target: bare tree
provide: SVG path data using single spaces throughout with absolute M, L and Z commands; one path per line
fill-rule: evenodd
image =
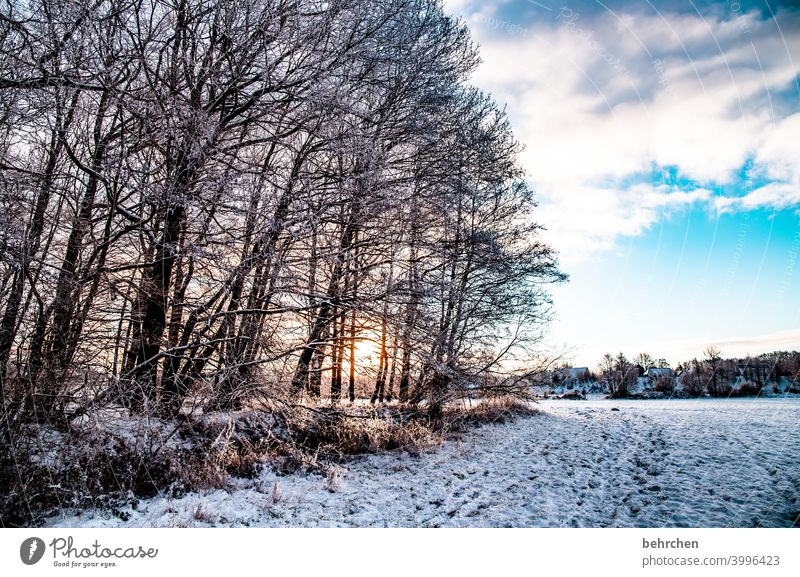
M 536 362 L 536 346 L 549 313 L 548 285 L 563 281 L 553 250 L 539 239 L 534 197 L 516 160 L 520 148 L 505 114 L 490 97 L 468 85 L 479 58 L 464 23 L 445 15 L 438 0 L 245 1 L 201 0 L 93 0 L 89 2 L 37 0 L 3 5 L 0 21 L 0 287 L 7 296 L 0 312 L 0 372 L 4 404 L 19 422 L 112 402 L 142 413 L 154 409 L 167 419 L 194 404 L 221 411 L 242 407 L 272 382 L 271 394 L 300 399 L 356 400 L 364 391 L 375 403 L 396 399 L 437 409 L 456 397 L 513 390 Z M 379 351 L 374 367 L 359 357 L 360 343 L 374 342 Z M 374 390 L 359 391 L 361 377 L 374 383 Z

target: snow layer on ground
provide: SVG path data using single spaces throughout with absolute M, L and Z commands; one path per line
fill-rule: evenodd
M 274 526 L 447 527 L 477 526 L 502 527 L 715 527 L 792 526 L 800 511 L 800 399 L 608 401 L 548 401 L 539 404 L 542 414 L 508 424 L 482 427 L 446 444 L 440 451 L 415 457 L 400 453 L 364 457 L 329 475 L 280 475 L 268 468 L 256 480 L 236 480 L 230 491 L 215 490 L 172 499 L 157 497 L 122 511 L 127 520 L 101 512 L 68 513 L 49 522 L 52 527 Z

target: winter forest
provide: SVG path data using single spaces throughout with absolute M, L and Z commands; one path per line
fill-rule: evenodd
M 551 289 L 567 280 L 554 249 L 541 237 L 536 198 L 517 157 L 521 149 L 503 107 L 469 82 L 480 55 L 464 21 L 446 14 L 439 0 L 11 0 L 0 8 L 0 456 L 0 526 L 28 526 L 92 506 L 125 523 L 145 498 L 151 513 L 141 524 L 160 523 L 157 500 L 187 498 L 252 481 L 241 495 L 263 495 L 268 507 L 280 507 L 285 483 L 318 483 L 329 493 L 341 492 L 346 456 L 400 450 L 404 458 L 425 453 L 479 424 L 534 415 L 531 383 L 557 360 L 543 348 L 543 332 L 552 312 Z M 198 501 L 173 526 L 226 524 Z M 306 525 L 318 523 L 309 507 L 279 522 Z M 248 524 L 270 517 L 261 510 Z M 399 516 L 397 524 L 424 524 Z
M 371 397 L 372 402 L 395 399 L 434 410 L 466 390 L 513 391 L 533 360 L 540 327 L 548 312 L 547 284 L 563 280 L 552 249 L 538 240 L 533 197 L 514 158 L 518 147 L 502 108 L 465 81 L 479 58 L 464 25 L 444 15 L 435 0 L 247 1 L 200 0 L 57 2 L 35 0 L 5 5 L 0 39 L 2 108 L 2 229 L 0 356 L 3 398 L 2 435 L 11 445 L 30 423 L 62 424 L 105 406 L 170 420 L 199 407 L 206 412 L 236 410 L 265 397 L 296 403 Z
M 374 396 L 440 403 L 468 381 L 503 386 L 509 357 L 523 355 L 534 325 L 546 314 L 545 284 L 561 280 L 552 251 L 537 240 L 532 198 L 515 163 L 516 144 L 502 109 L 464 81 L 478 58 L 465 28 L 443 14 L 436 1 L 346 2 L 37 2 L 15 5 L 3 20 L 3 102 L 2 291 L 5 296 L 0 342 L 6 401 L 13 408 L 3 427 L 31 415 L 63 412 L 67 403 L 116 402 L 132 409 L 175 415 L 190 396 L 200 395 L 206 408 L 241 408 L 265 373 L 279 375 L 280 393 L 300 398 L 353 396 L 367 342 L 378 350 Z

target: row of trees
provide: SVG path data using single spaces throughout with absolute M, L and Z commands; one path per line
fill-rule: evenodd
M 717 348 L 710 346 L 705 349 L 703 359 L 694 359 L 678 364 L 673 374 L 658 374 L 652 378 L 652 385 L 657 391 L 671 392 L 679 382 L 684 391 L 693 396 L 699 396 L 707 393 L 711 396 L 727 396 L 736 391 L 736 383 L 740 381 L 741 393 L 755 394 L 770 382 L 777 384 L 783 379 L 788 379 L 791 389 L 800 389 L 800 352 L 774 352 L 746 358 L 724 358 Z M 605 383 L 612 398 L 626 397 L 639 378 L 652 368 L 661 369 L 670 367 L 664 359 L 654 360 L 648 353 L 641 353 L 630 362 L 622 352 L 615 356 L 605 354 L 597 369 L 599 380 Z
M 740 380 L 747 392 L 759 391 L 770 383 L 780 384 L 782 379 L 788 379 L 790 390 L 800 389 L 800 352 L 777 351 L 747 358 L 723 358 L 722 354 L 714 347 L 707 347 L 701 360 L 695 359 L 678 365 L 678 369 L 684 389 L 691 394 L 702 394 L 706 392 L 712 396 L 728 396 L 735 388 L 736 382 Z
M 518 148 L 504 111 L 466 81 L 479 59 L 464 24 L 444 15 L 438 0 L 31 0 L 4 4 L 0 11 L 0 315 L 0 367 L 4 425 L 75 409 L 75 404 L 117 401 L 133 409 L 176 414 L 188 398 L 201 398 L 209 409 L 236 409 L 269 379 L 281 394 L 308 398 L 354 396 L 361 343 L 372 342 L 377 351 L 373 401 L 390 398 L 439 404 L 461 386 L 513 384 L 508 374 L 524 370 L 549 306 L 546 284 L 564 280 L 551 249 L 539 240 L 532 215 L 535 204 L 515 159 Z

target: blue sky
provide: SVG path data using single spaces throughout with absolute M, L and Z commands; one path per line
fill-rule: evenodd
M 700 355 L 709 343 L 731 356 L 784 348 L 800 349 L 800 11 L 795 2 L 671 0 L 664 2 L 537 0 L 445 0 L 446 8 L 466 20 L 480 46 L 483 62 L 472 80 L 506 106 L 524 150 L 520 158 L 540 201 L 539 217 L 572 282 L 554 291 L 557 318 L 552 327 L 552 346 L 567 349 L 576 364 L 594 366 L 603 352 L 635 354 L 644 350 L 674 362 Z

